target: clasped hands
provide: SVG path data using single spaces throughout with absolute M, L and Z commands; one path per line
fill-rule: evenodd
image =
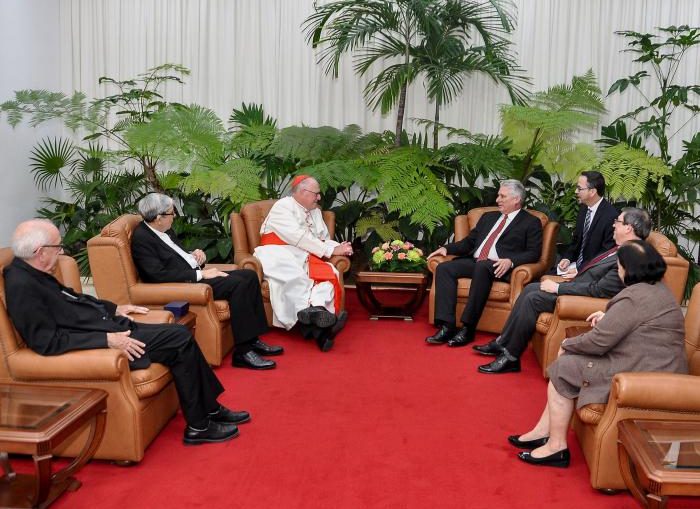
M 333 255 L 350 256 L 353 254 L 353 250 L 352 246 L 350 242 L 345 241 L 341 243 L 335 247 L 332 253 Z
M 511 259 L 507 258 L 500 258 L 494 261 L 494 275 L 499 278 L 506 274 L 514 265 Z M 443 246 L 430 253 L 427 258 L 428 260 L 436 256 L 446 256 L 447 254 L 446 248 Z

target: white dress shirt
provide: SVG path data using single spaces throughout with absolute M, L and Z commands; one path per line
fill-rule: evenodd
M 496 261 L 500 258 L 496 249 L 496 244 L 507 228 L 522 209 L 518 209 L 507 214 L 506 224 L 499 233 L 492 245 L 487 257 L 488 260 Z M 493 232 L 496 230 L 503 219 L 502 214 L 497 220 L 494 225 L 478 248 L 474 253 L 473 257 L 478 258 L 484 246 Z
M 166 233 L 156 230 L 144 221 L 144 224 L 152 231 L 165 243 L 170 247 L 189 264 L 191 268 L 196 269 L 196 277 L 199 282 L 202 278 L 202 272 L 200 267 L 193 255 L 184 251 L 175 243 L 172 240 Z

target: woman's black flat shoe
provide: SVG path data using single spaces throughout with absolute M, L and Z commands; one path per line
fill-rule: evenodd
M 526 441 L 522 441 L 518 438 L 522 435 L 512 435 L 508 437 L 508 441 L 513 445 L 518 448 L 525 449 L 535 449 L 540 447 L 546 444 L 549 437 L 543 437 L 543 438 Z
M 568 448 L 545 457 L 539 458 L 532 457 L 531 452 L 527 451 L 518 453 L 518 458 L 523 461 L 530 464 L 540 466 L 547 466 L 563 468 L 569 467 L 570 461 L 570 453 Z

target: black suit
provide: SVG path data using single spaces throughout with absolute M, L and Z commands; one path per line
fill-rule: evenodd
M 244 269 L 227 272 L 228 276 L 208 279 L 199 281 L 212 287 L 215 299 L 223 299 L 229 301 L 231 327 L 235 344 L 235 354 L 244 354 L 252 348 L 252 342 L 267 330 L 267 324 L 258 277 L 255 271 Z M 132 236 L 131 245 L 132 256 L 142 281 L 153 283 L 178 282 L 197 282 L 196 270 L 189 265 L 187 261 L 156 235 L 143 221 L 135 229 Z M 182 248 L 173 231 L 169 230 L 166 234 L 172 239 L 175 244 Z
M 484 214 L 466 238 L 460 241 L 446 246 L 447 254 L 460 257 L 438 265 L 435 272 L 435 321 L 437 325 L 454 326 L 456 321 L 457 279 L 467 277 L 471 278 L 468 301 L 461 318 L 462 323 L 467 327 L 475 328 L 486 304 L 493 282 L 496 278 L 494 272 L 494 262 L 490 260 L 478 261 L 472 256 L 488 235 L 492 228 L 504 216 L 499 212 L 495 211 Z M 542 250 L 542 225 L 539 219 L 522 209 L 504 230 L 495 245 L 499 257 L 512 259 L 513 267 L 538 261 Z M 510 270 L 501 279 L 509 280 Z
M 510 355 L 519 358 L 527 347 L 528 342 L 535 331 L 536 324 L 540 313 L 554 311 L 558 295 L 566 295 L 584 296 L 600 298 L 612 298 L 622 290 L 624 286 L 618 275 L 617 264 L 617 255 L 614 254 L 593 264 L 577 275 L 572 281 L 559 283 L 558 294 L 551 293 L 540 290 L 540 283 L 536 282 L 528 284 L 518 298 L 501 333 L 498 343 L 505 348 Z
M 578 215 L 572 243 L 567 249 L 562 256 L 572 262 L 576 262 L 582 249 L 583 251 L 583 263 L 584 265 L 598 255 L 614 247 L 615 243 L 613 236 L 613 223 L 619 214 L 616 208 L 605 199 L 602 199 L 599 204 L 590 226 L 585 244 L 582 247 L 583 235 L 583 230 L 588 207 L 585 205 L 581 205 Z
M 107 348 L 107 333 L 131 330 L 130 336 L 145 343 L 145 355 L 129 363 L 132 369 L 144 369 L 154 362 L 162 363 L 170 368 L 175 383 L 183 413 L 188 424 L 195 426 L 206 425 L 208 414 L 219 408 L 216 398 L 224 389 L 204 358 L 199 348 L 186 327 L 175 324 L 140 324 L 123 317 L 115 316 L 116 304 L 77 293 L 61 284 L 52 276 L 36 269 L 16 257 L 4 271 L 7 309 L 13 324 L 29 347 L 41 355 L 56 355 L 75 350 Z

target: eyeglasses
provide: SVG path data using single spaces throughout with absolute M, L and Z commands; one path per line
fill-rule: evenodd
M 594 188 L 590 187 L 582 187 L 577 185 L 575 188 L 575 189 L 577 192 L 581 192 L 586 190 L 590 190 Z
M 624 220 L 615 219 L 613 222 L 613 224 L 615 224 L 619 223 L 625 225 Z
M 313 194 L 317 197 L 320 198 L 321 196 L 321 192 L 314 192 L 306 189 L 302 189 L 302 191 L 304 191 Z
M 175 216 L 175 212 L 165 212 L 158 215 L 165 216 Z
M 34 253 L 38 252 L 39 249 L 44 248 L 57 248 L 60 252 L 64 252 L 66 247 L 64 245 L 60 244 L 51 244 L 49 245 L 43 245 L 36 249 Z

